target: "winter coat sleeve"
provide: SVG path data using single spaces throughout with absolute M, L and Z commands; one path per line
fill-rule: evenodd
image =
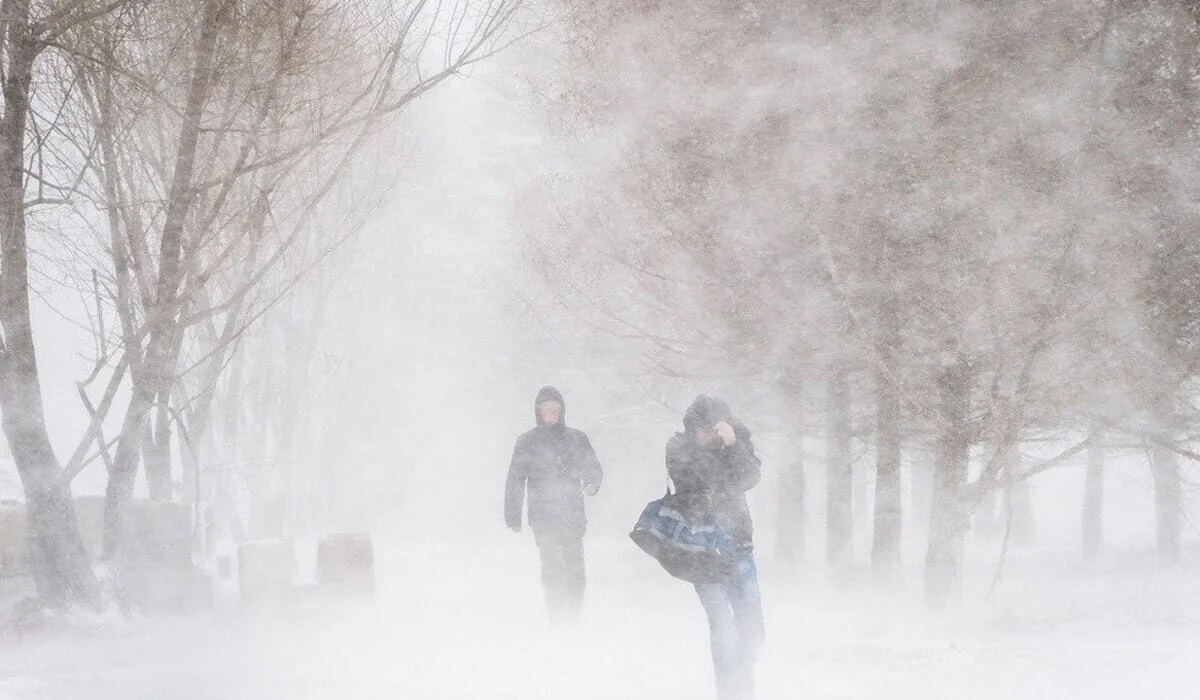
M 592 486 L 598 491 L 603 480 L 603 471 L 601 465 L 588 437 L 585 433 L 580 432 L 579 437 L 578 457 L 580 461 L 580 469 L 581 479 L 585 485 Z
M 739 422 L 734 422 L 733 427 L 737 438 L 733 445 L 724 448 L 725 454 L 725 460 L 728 470 L 724 480 L 732 490 L 747 491 L 757 485 L 761 478 L 761 461 L 755 454 L 750 431 Z
M 519 528 L 522 523 L 522 514 L 529 468 L 529 456 L 527 447 L 524 441 L 519 438 L 515 445 L 506 480 L 504 510 L 506 525 L 511 528 Z

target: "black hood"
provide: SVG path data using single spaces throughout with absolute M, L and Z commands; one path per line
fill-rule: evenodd
M 535 399 L 535 420 L 538 426 L 542 426 L 540 415 L 538 415 L 537 406 L 541 403 L 547 401 L 554 401 L 560 404 L 562 408 L 559 425 L 565 426 L 566 411 L 565 402 L 561 394 L 555 387 L 550 386 L 546 386 L 540 389 Z
M 699 395 L 688 408 L 683 417 L 683 423 L 686 431 L 693 432 L 699 428 L 708 428 L 718 421 L 730 421 L 732 418 L 729 406 L 724 400 L 706 395 Z

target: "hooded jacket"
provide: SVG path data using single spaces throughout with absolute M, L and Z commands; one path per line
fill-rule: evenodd
M 666 467 L 677 492 L 689 507 L 706 511 L 728 528 L 736 541 L 745 549 L 752 549 L 753 527 L 745 492 L 757 485 L 761 477 L 761 460 L 755 455 L 750 430 L 732 416 L 727 403 L 720 399 L 701 395 L 688 407 L 683 419 L 685 431 L 672 437 L 666 445 Z M 708 428 L 722 419 L 734 428 L 736 440 L 731 446 L 705 447 L 695 438 L 696 430 Z
M 505 520 L 508 527 L 520 527 L 522 520 L 522 506 L 528 493 L 528 522 L 535 532 L 550 532 L 581 535 L 587 528 L 582 488 L 586 484 L 599 488 L 603 477 L 602 468 L 585 432 L 566 426 L 566 407 L 560 392 L 553 387 L 543 387 L 538 393 L 534 403 L 536 427 L 517 438 L 506 480 L 505 497 Z M 550 399 L 563 406 L 560 421 L 553 425 L 543 425 L 536 406 Z

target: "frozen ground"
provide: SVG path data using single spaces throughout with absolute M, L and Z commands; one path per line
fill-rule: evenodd
M 705 622 L 688 586 L 658 574 L 654 564 L 621 540 L 591 541 L 589 605 L 582 626 L 569 632 L 550 630 L 542 617 L 532 541 L 514 536 L 469 547 L 378 544 L 380 592 L 375 603 L 300 606 L 250 614 L 224 608 L 206 619 L 106 621 L 81 636 L 18 646 L 0 652 L 0 699 L 247 698 L 463 698 L 529 700 L 612 699 L 697 700 L 711 697 Z M 887 698 L 891 700 L 1200 698 L 1196 661 L 1200 660 L 1200 572 L 1186 569 L 1162 575 L 1146 559 L 1113 557 L 1100 571 L 1082 572 L 1068 555 L 1041 550 L 1019 552 L 992 600 L 983 603 L 988 577 L 982 562 L 969 581 L 962 605 L 952 613 L 932 617 L 920 609 L 914 569 L 904 592 L 889 600 L 852 585 L 832 586 L 822 574 L 788 584 L 763 561 L 768 641 L 760 667 L 760 697 L 769 700 Z

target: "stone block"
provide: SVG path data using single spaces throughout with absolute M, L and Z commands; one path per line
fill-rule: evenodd
M 25 505 L 14 501 L 0 502 L 0 575 L 7 577 L 24 575 L 29 573 L 27 553 L 28 543 L 27 539 L 28 535 Z
M 374 560 L 372 540 L 368 533 L 359 532 L 331 534 L 319 541 L 317 553 L 316 576 L 318 583 L 328 591 L 354 595 L 371 595 L 374 591 Z

